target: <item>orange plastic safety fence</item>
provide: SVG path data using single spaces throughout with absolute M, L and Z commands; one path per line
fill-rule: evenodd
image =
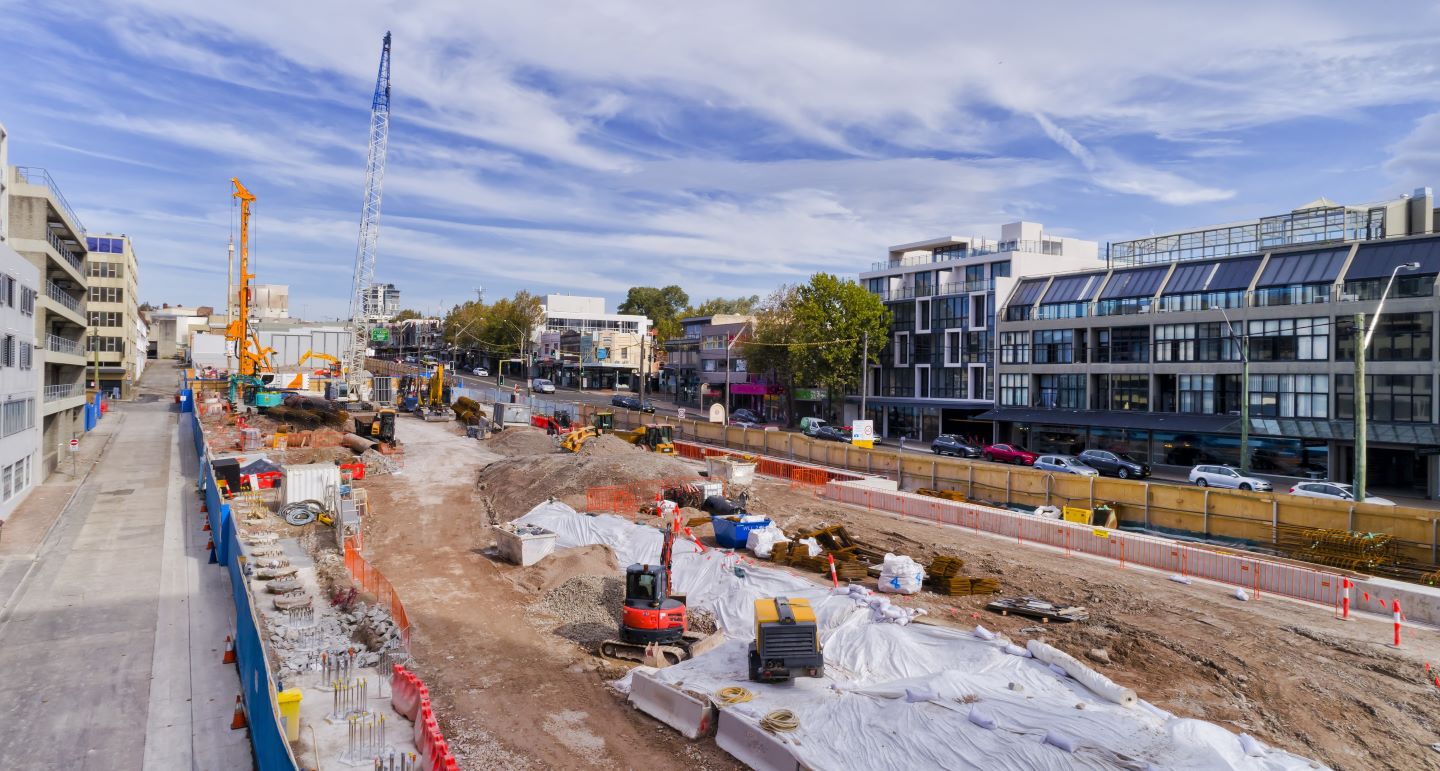
M 389 611 L 399 631 L 403 645 L 408 651 L 410 642 L 410 621 L 397 591 L 385 576 L 362 557 L 358 549 L 352 544 L 352 540 L 346 540 L 344 548 L 344 563 L 357 586 L 365 592 L 374 595 L 378 603 L 383 604 Z
M 829 480 L 829 473 L 822 469 L 797 467 L 790 471 L 791 489 L 807 489 L 819 493 Z
M 637 509 L 637 502 L 635 493 L 627 486 L 605 486 L 588 488 L 586 496 L 586 510 L 595 514 L 600 512 L 622 514 L 633 514 Z

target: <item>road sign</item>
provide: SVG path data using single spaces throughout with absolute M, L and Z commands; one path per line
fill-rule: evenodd
M 70 439 L 69 442 L 69 448 L 71 452 L 75 452 L 78 450 L 79 440 L 77 439 Z
M 873 447 L 874 439 L 873 420 L 856 420 L 851 423 L 852 433 L 852 444 L 856 446 L 867 448 Z
M 677 418 L 684 421 L 686 412 L 685 408 L 677 408 Z

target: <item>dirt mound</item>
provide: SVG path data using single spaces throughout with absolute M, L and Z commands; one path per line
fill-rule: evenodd
M 610 548 L 601 544 L 581 547 L 562 549 L 534 565 L 510 572 L 506 576 L 518 588 L 531 593 L 549 593 L 573 577 L 582 576 L 615 576 L 619 570 Z
M 551 497 L 565 500 L 577 508 L 583 507 L 587 488 L 636 482 L 695 477 L 699 472 L 679 459 L 646 451 L 610 436 L 602 436 L 587 443 L 580 453 L 514 456 L 489 464 L 480 470 L 477 480 L 477 492 L 487 508 L 486 514 L 500 521 L 508 521 L 523 515 L 536 505 Z
M 617 635 L 624 598 L 624 580 L 613 576 L 577 576 L 565 581 L 544 595 L 533 607 L 555 618 L 559 623 L 553 632 L 586 648 L 596 648 L 600 643 Z
M 506 428 L 484 444 L 485 448 L 493 452 L 508 456 L 543 455 L 557 452 L 556 440 L 539 428 L 514 426 Z

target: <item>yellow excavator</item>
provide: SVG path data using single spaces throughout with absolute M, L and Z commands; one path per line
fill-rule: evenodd
M 617 437 L 637 446 L 655 452 L 666 454 L 674 454 L 676 450 L 673 439 L 673 426 L 661 424 L 651 424 L 624 431 L 614 433 Z
M 321 352 L 316 352 L 310 349 L 300 357 L 297 363 L 297 368 L 303 368 L 308 360 L 315 359 L 327 362 L 331 365 L 323 370 L 316 370 L 316 374 L 326 374 L 333 377 L 339 377 L 343 375 L 343 366 L 341 362 L 337 357 Z

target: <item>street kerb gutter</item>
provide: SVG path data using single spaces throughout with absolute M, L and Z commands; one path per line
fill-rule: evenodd
M 47 548 L 57 527 L 66 517 L 74 501 L 87 482 L 94 469 L 106 454 L 118 433 L 127 411 L 117 411 L 118 420 L 116 430 L 109 432 L 104 444 L 83 475 L 76 484 L 75 488 L 62 507 L 61 512 L 50 524 L 46 530 L 25 573 L 12 592 L 0 606 L 0 629 L 7 623 L 13 610 L 12 604 L 16 597 L 20 596 L 27 585 Z

